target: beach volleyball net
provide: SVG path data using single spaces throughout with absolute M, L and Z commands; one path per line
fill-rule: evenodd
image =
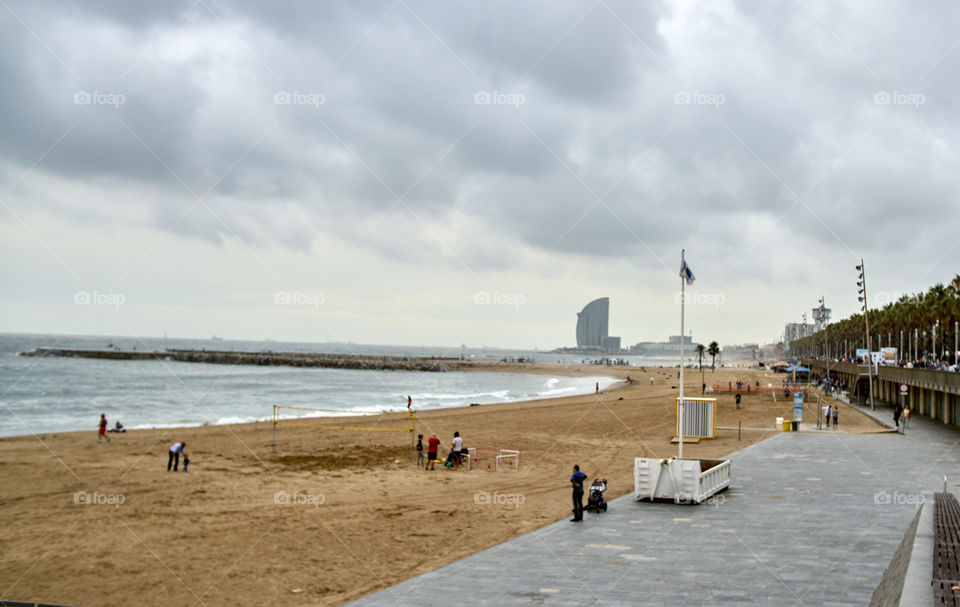
M 273 405 L 273 450 L 276 451 L 277 427 L 284 426 L 305 427 L 330 430 L 376 432 L 406 432 L 410 434 L 412 447 L 416 419 L 414 411 L 370 411 L 351 409 L 325 409 L 280 405 Z M 336 420 L 344 417 L 363 418 L 365 425 L 352 425 L 348 423 L 336 423 Z

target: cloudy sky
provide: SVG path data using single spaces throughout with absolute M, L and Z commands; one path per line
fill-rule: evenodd
M 865 257 L 873 305 L 947 281 L 958 272 L 960 225 L 958 142 L 960 87 L 960 6 L 953 2 L 642 2 L 293 2 L 1 0 L 0 13 L 0 331 L 318 341 L 553 348 L 575 343 L 575 313 L 595 297 L 611 297 L 611 332 L 628 344 L 678 333 L 680 250 L 697 276 L 686 317 L 695 339 L 725 344 L 772 341 L 824 296 L 836 319 L 857 311 L 855 264 Z

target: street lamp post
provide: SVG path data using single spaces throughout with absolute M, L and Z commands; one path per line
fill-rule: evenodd
M 872 381 L 872 366 L 871 343 L 870 336 L 867 292 L 865 282 L 865 264 L 861 257 L 861 263 L 855 267 L 859 271 L 858 282 L 858 299 L 862 305 L 862 310 L 864 314 L 866 335 L 867 351 L 868 378 L 870 401 L 871 409 L 875 409 Z
M 939 324 L 939 320 L 937 320 L 932 328 L 932 353 L 934 360 L 934 364 L 936 364 L 939 358 L 937 354 L 936 341 L 937 327 Z

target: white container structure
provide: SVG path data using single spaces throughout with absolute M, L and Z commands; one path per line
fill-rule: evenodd
M 730 486 L 732 475 L 730 460 L 635 458 L 634 475 L 635 485 L 634 496 L 637 501 L 648 499 L 652 501 L 656 499 L 671 500 L 677 503 L 691 503 L 698 504 Z

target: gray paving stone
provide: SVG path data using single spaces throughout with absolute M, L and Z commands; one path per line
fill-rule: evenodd
M 356 601 L 352 605 L 660 605 L 670 603 L 752 605 L 763 604 L 826 605 L 867 604 L 914 513 L 918 500 L 932 501 L 932 493 L 942 489 L 944 474 L 950 479 L 950 491 L 960 488 L 960 434 L 949 428 L 915 417 L 907 434 L 854 435 L 819 433 L 784 433 L 731 454 L 735 483 L 713 502 L 697 506 L 636 502 L 629 495 L 612 501 L 608 512 L 590 515 L 580 526 L 561 521 Z M 627 549 L 587 548 L 588 543 L 625 545 Z

